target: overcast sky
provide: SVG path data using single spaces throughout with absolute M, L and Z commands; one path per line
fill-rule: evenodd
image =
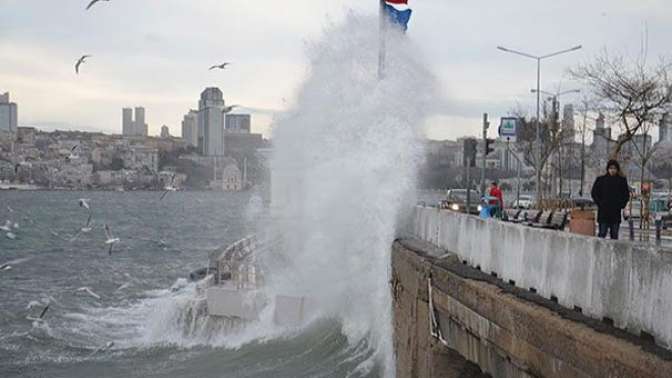
M 287 107 L 306 73 L 304 42 L 317 38 L 328 20 L 338 22 L 351 10 L 376 14 L 377 0 L 114 0 L 97 4 L 90 12 L 83 11 L 89 0 L 0 0 L 0 92 L 8 91 L 19 106 L 19 125 L 35 125 L 44 129 L 63 128 L 121 132 L 121 107 L 145 105 L 151 134 L 158 134 L 162 124 L 168 125 L 173 135 L 179 135 L 182 116 L 190 108 L 196 108 L 199 94 L 207 86 L 220 86 L 228 103 L 242 104 L 258 110 L 253 116 L 253 130 L 266 133 L 273 113 Z M 481 114 L 488 111 L 494 120 L 516 106 L 532 111 L 534 98 L 528 90 L 536 84 L 535 61 L 497 51 L 497 44 L 539 55 L 582 44 L 583 50 L 543 62 L 541 88 L 553 91 L 576 88 L 565 75 L 566 69 L 599 53 L 602 49 L 629 54 L 638 54 L 644 30 L 648 30 L 649 56 L 672 55 L 672 5 L 669 0 L 495 0 L 488 1 L 410 0 L 409 5 L 415 10 L 407 36 L 417 43 L 444 90 L 445 101 L 428 122 L 427 135 L 438 140 L 479 133 Z M 77 78 L 73 71 L 74 61 L 85 52 L 94 55 Z M 208 72 L 208 66 L 226 60 L 234 63 L 224 72 Z

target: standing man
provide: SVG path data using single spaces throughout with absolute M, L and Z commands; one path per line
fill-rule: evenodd
M 489 202 L 492 207 L 492 216 L 500 218 L 503 210 L 503 194 L 497 182 L 492 182 L 490 190 L 489 195 L 493 199 Z
M 617 240 L 619 235 L 619 230 L 622 219 L 622 211 L 626 206 L 629 200 L 630 195 L 629 186 L 626 179 L 621 170 L 619 163 L 614 160 L 610 160 L 607 165 L 607 173 L 597 178 L 593 186 L 591 193 L 592 197 L 598 208 L 598 217 L 599 231 L 598 236 L 605 239 L 609 230 L 611 240 Z

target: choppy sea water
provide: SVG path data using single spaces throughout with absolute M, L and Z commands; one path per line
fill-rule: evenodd
M 364 340 L 352 346 L 342 331 L 342 325 L 333 320 L 320 320 L 303 329 L 258 339 L 248 337 L 239 340 L 216 329 L 197 329 L 184 318 L 195 288 L 184 280 L 192 270 L 205 266 L 209 251 L 235 241 L 255 231 L 249 211 L 250 193 L 176 192 L 159 201 L 160 193 L 144 192 L 0 192 L 0 226 L 7 220 L 18 224 L 15 241 L 0 233 L 0 265 L 9 264 L 13 269 L 0 272 L 0 377 L 315 377 L 380 376 L 380 368 L 361 370 L 373 353 Z M 73 241 L 69 240 L 86 221 L 88 211 L 78 206 L 78 198 L 89 198 L 95 229 Z M 108 224 L 114 236 L 122 239 L 109 257 L 105 244 L 104 224 Z M 36 316 L 48 302 L 50 306 L 42 322 L 28 320 L 26 316 Z M 85 286 L 101 298 L 76 290 Z M 103 347 L 113 342 L 109 350 Z

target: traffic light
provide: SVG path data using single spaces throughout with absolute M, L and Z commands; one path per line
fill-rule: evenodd
M 488 156 L 490 153 L 494 152 L 494 147 L 495 141 L 494 139 L 486 138 L 485 141 L 485 152 L 484 156 Z
M 477 143 L 476 139 L 470 138 L 464 140 L 463 145 L 464 149 L 463 156 L 463 166 L 467 167 L 468 163 L 470 167 L 475 167 L 476 165 L 477 147 Z

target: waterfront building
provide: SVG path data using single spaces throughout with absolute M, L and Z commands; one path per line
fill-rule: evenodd
M 243 188 L 243 182 L 242 174 L 240 170 L 236 164 L 231 163 L 224 168 L 222 172 L 222 189 L 225 191 L 241 191 Z

